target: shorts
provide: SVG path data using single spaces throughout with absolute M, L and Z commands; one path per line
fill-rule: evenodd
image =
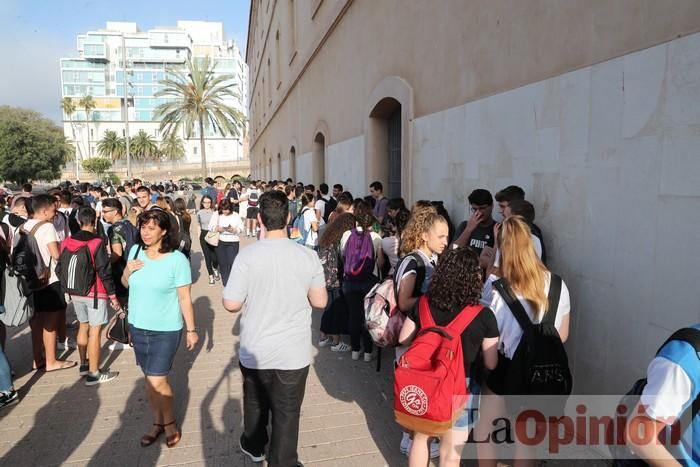
M 462 413 L 454 423 L 452 428 L 461 431 L 468 431 L 474 426 L 478 420 L 478 416 L 481 388 L 477 381 L 473 378 L 466 378 L 466 382 L 470 396 L 468 401 Z
M 249 219 L 256 219 L 259 211 L 259 209 L 256 205 L 255 207 L 248 207 L 247 209 L 247 213 L 246 218 Z
M 167 376 L 171 369 L 181 338 L 182 330 L 172 331 L 155 331 L 140 329 L 130 325 L 130 335 L 135 355 L 137 365 L 141 367 L 141 369 L 145 376 Z
M 35 310 L 39 312 L 54 312 L 64 310 L 67 305 L 65 299 L 64 292 L 60 282 L 55 282 L 50 284 L 44 288 L 34 292 L 33 294 Z
M 98 299 L 97 304 L 97 308 L 94 308 L 94 298 L 80 297 L 73 297 L 72 300 L 75 313 L 77 318 L 80 323 L 89 323 L 90 326 L 102 326 L 108 322 L 108 305 L 107 300 L 102 299 Z

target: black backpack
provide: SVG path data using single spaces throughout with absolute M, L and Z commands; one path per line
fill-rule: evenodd
M 324 215 L 322 216 L 324 220 L 327 224 L 331 213 L 336 210 L 337 206 L 337 202 L 334 198 L 330 197 L 329 199 L 322 198 L 319 200 L 325 203 Z
M 492 284 L 507 304 L 523 331 L 523 334 L 511 361 L 499 353 L 499 366 L 494 373 L 503 379 L 493 385 L 506 395 L 543 395 L 566 396 L 571 394 L 573 381 L 569 367 L 567 354 L 556 327 L 555 322 L 562 284 L 562 278 L 552 273 L 548 299 L 548 308 L 541 323 L 536 324 L 532 322 L 506 280 L 500 279 Z M 563 410 L 567 398 L 563 397 L 558 400 L 562 407 L 555 407 Z M 490 376 L 489 381 L 490 388 L 492 381 Z
M 34 291 L 44 288 L 48 283 L 50 276 L 50 265 L 45 264 L 39 247 L 34 234 L 47 222 L 41 221 L 36 224 L 30 231 L 26 231 L 23 225 L 19 227 L 15 233 L 13 240 L 12 254 L 10 260 L 13 274 L 17 275 L 22 279 L 25 290 Z
M 89 244 L 86 242 L 74 251 L 70 251 L 69 248 L 64 248 L 60 255 L 56 268 L 56 272 L 60 283 L 67 294 L 71 296 L 79 296 L 83 297 L 88 296 L 90 289 L 94 286 L 94 308 L 97 308 L 97 286 L 96 288 L 97 273 L 92 255 L 89 248 Z
M 643 378 L 636 381 L 632 387 L 620 401 L 616 407 L 616 412 L 611 418 L 606 431 L 610 433 L 615 433 L 616 427 L 614 420 L 620 416 L 629 421 L 632 417 L 632 412 L 639 402 L 642 393 L 647 383 L 647 379 Z M 611 443 L 610 448 L 613 459 L 613 467 L 638 467 L 647 466 L 648 464 L 637 457 L 626 444 L 620 445 L 616 443 Z M 696 352 L 700 352 L 700 331 L 693 328 L 683 328 L 673 333 L 659 348 L 656 353 L 657 354 L 670 342 L 674 340 L 683 341 L 693 346 Z M 700 393 L 698 395 L 679 418 L 681 420 L 685 419 L 685 414 L 690 409 L 691 413 L 691 422 L 700 411 Z M 619 407 L 623 407 L 625 411 L 621 413 Z

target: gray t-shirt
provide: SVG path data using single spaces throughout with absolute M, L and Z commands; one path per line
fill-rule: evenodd
M 201 229 L 206 231 L 207 230 L 214 212 L 213 210 L 206 210 L 202 209 L 197 212 L 197 216 Z
M 223 294 L 224 299 L 244 303 L 240 326 L 240 345 L 239 360 L 244 367 L 252 369 L 274 369 L 291 370 L 300 369 L 310 365 L 312 359 L 311 328 L 312 308 L 308 299 L 308 293 L 310 288 L 325 288 L 324 272 L 316 252 L 287 239 L 263 239 L 240 251 L 233 265 L 230 277 Z

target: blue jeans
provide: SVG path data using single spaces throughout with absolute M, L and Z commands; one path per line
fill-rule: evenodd
M 1 347 L 0 348 L 0 392 L 9 392 L 13 387 L 10 366 L 6 356 Z

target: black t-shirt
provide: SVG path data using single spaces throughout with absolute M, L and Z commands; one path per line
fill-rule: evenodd
M 493 229 L 496 222 L 492 219 L 488 226 L 478 225 L 471 235 L 466 245 L 466 246 L 470 247 L 478 257 L 486 246 L 494 248 L 495 242 L 493 233 Z M 463 221 L 458 227 L 454 237 L 457 238 L 463 233 L 467 225 L 467 221 Z
M 470 367 L 475 360 L 481 347 L 482 342 L 484 338 L 493 338 L 499 336 L 498 325 L 493 311 L 489 307 L 485 307 L 469 325 L 462 334 L 462 346 L 465 369 L 465 374 L 469 374 Z M 431 313 L 436 325 L 441 326 L 447 326 L 461 310 L 456 310 L 448 312 L 431 305 L 429 300 Z M 419 316 L 419 301 L 409 313 L 407 317 L 415 323 L 418 331 L 421 328 Z
M 231 200 L 231 199 L 238 200 L 239 198 L 239 194 L 235 188 L 232 188 L 229 192 L 226 199 Z M 239 204 L 232 204 L 233 211 L 235 212 L 239 212 L 240 206 Z

